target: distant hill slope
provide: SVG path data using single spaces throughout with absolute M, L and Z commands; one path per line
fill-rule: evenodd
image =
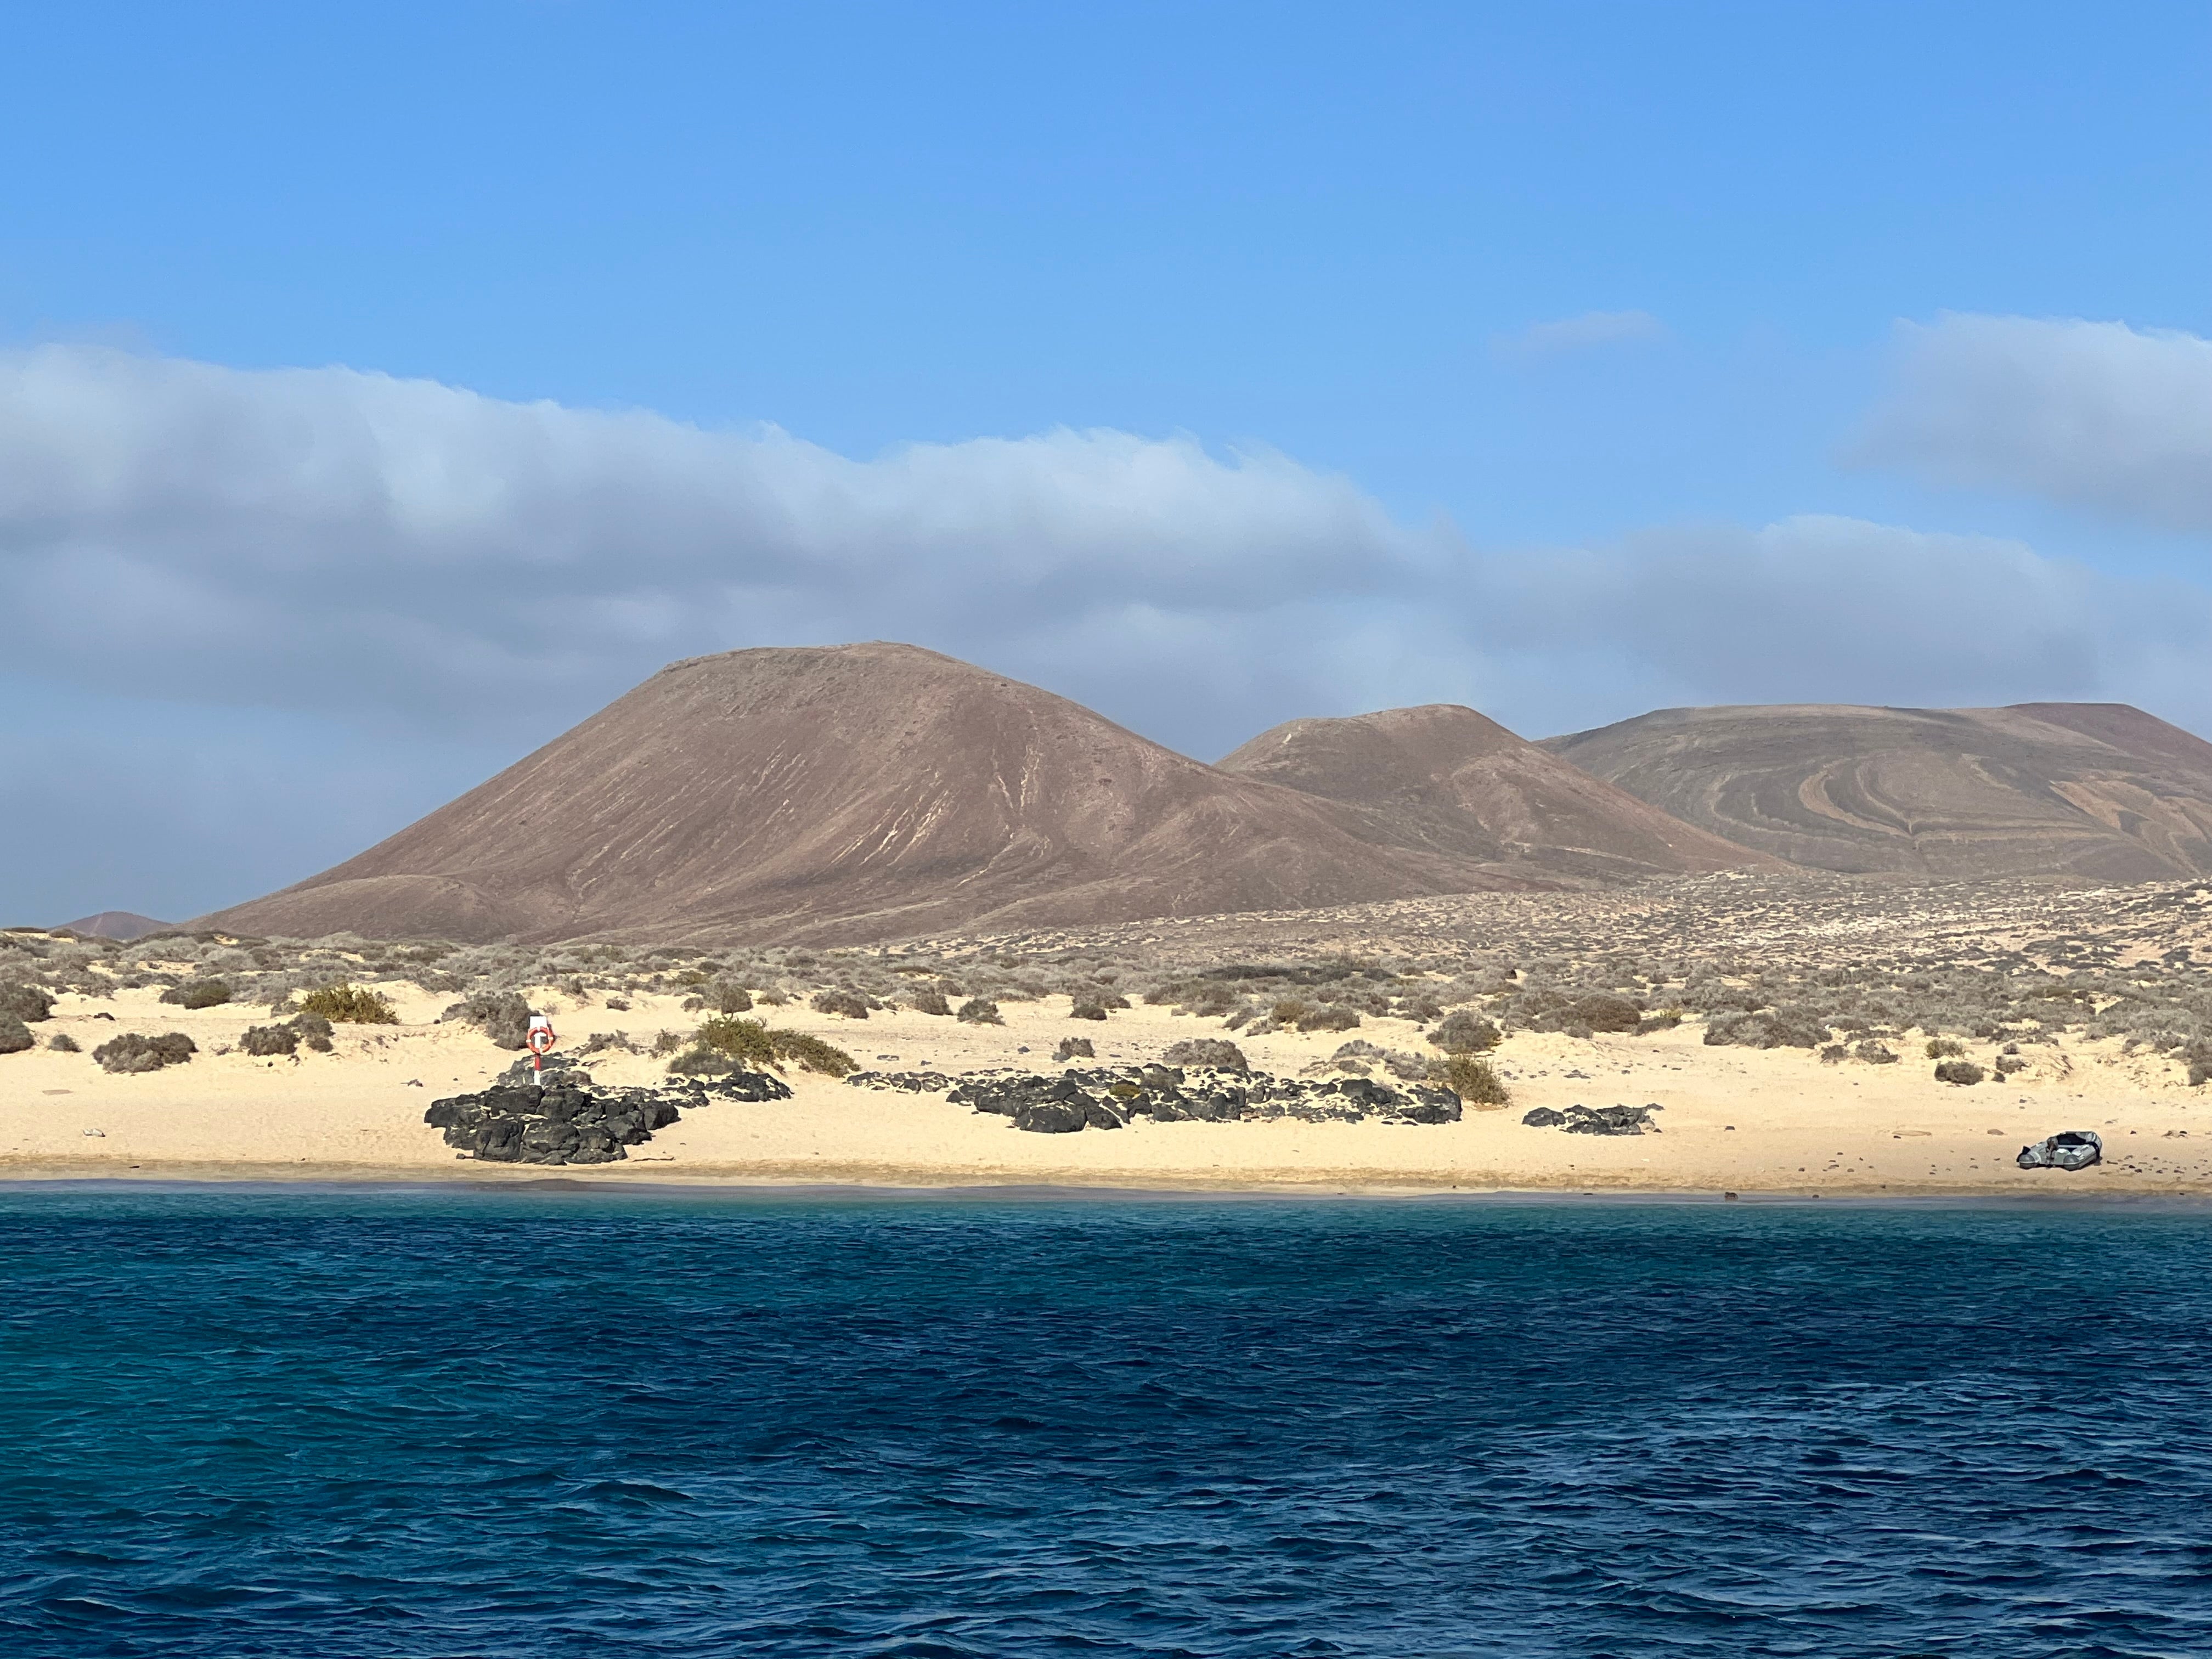
M 1806 705 L 1671 709 L 1544 742 L 1542 747 L 1650 803 L 1730 841 L 1821 870 L 1962 877 L 2055 873 L 2118 882 L 2212 874 L 2212 744 L 2128 705 L 2041 703 L 2000 708 L 1940 710 Z
M 1430 705 L 1346 718 L 1297 720 L 1276 726 L 1220 761 L 1219 769 L 1359 806 L 1373 816 L 1376 840 L 1579 881 L 1605 881 L 1732 868 L 1782 868 L 1781 861 L 1711 835 L 1564 761 L 1472 709 L 1457 705 Z
M 128 912 L 106 911 L 64 924 L 66 930 L 88 937 L 128 942 L 173 927 L 174 924 Z
M 975 928 L 1066 926 L 1545 884 L 1541 878 L 1443 848 L 1378 845 L 1375 824 L 1356 808 L 1210 768 L 1142 738 L 1066 699 L 912 646 L 882 644 L 741 651 L 677 663 L 534 754 L 359 856 L 283 891 L 216 913 L 194 924 L 264 934 L 548 940 L 586 936 L 836 943 Z

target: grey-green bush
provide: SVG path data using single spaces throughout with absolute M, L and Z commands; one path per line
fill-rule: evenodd
M 1495 1048 L 1502 1038 L 1498 1025 L 1467 1009 L 1455 1011 L 1427 1034 L 1427 1041 L 1449 1054 L 1468 1054 L 1486 1052 Z
M 56 1034 L 49 1039 L 47 1046 L 51 1051 L 74 1054 L 82 1052 L 80 1044 L 66 1032 Z
M 35 1040 L 25 1022 L 10 1013 L 0 1012 L 0 1054 L 27 1051 L 33 1047 Z
M 197 1045 L 184 1033 L 173 1033 L 150 1037 L 134 1032 L 123 1033 L 94 1048 L 93 1057 L 106 1071 L 116 1073 L 147 1073 L 187 1061 L 197 1051 Z
M 228 981 L 215 977 L 188 981 L 161 993 L 158 999 L 160 1002 L 194 1010 L 220 1006 L 231 1001 L 234 993 Z
M 53 1000 L 51 994 L 39 986 L 17 982 L 0 983 L 0 1014 L 26 1024 L 38 1023 L 51 1018 Z

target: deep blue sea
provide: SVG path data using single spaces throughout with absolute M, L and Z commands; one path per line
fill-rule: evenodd
M 50 1188 L 0 1189 L 0 1645 L 7 1656 L 1091 1656 L 2212 1655 L 2212 1217 L 2200 1210 L 1690 1202 L 1157 1200 Z

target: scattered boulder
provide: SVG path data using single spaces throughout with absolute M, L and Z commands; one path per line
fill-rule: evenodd
M 1251 1066 L 1237 1045 L 1224 1039 L 1192 1037 L 1172 1044 L 1161 1054 L 1164 1065 L 1176 1067 L 1195 1067 L 1249 1075 Z M 1356 1045 L 1347 1044 L 1337 1050 L 1340 1055 Z
M 848 1075 L 845 1080 L 850 1085 L 877 1090 L 924 1093 L 940 1093 L 947 1091 L 954 1086 L 954 1080 L 946 1075 L 930 1072 L 893 1072 L 859 1071 Z
M 1637 1135 L 1659 1132 L 1650 1115 L 1663 1109 L 1657 1103 L 1637 1106 L 1620 1104 L 1595 1108 L 1577 1103 L 1563 1110 L 1539 1107 L 1524 1115 L 1522 1122 L 1530 1127 L 1560 1127 L 1565 1133 L 1613 1136 Z
M 2048 1168 L 2066 1170 L 2079 1170 L 2101 1162 L 2101 1138 L 2093 1131 L 2064 1131 L 2021 1149 L 2015 1162 L 2021 1169 Z

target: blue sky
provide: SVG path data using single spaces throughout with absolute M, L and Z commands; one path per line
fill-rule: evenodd
M 21 372 L 0 430 L 0 576 L 23 631 L 0 738 L 32 759 L 2 799 L 21 845 L 0 889 L 9 921 L 117 905 L 180 916 L 302 876 L 385 834 L 578 719 L 673 655 L 897 633 L 1036 680 L 1208 759 L 1278 719 L 1407 701 L 1469 700 L 1532 735 L 1625 717 L 1661 701 L 2129 699 L 2212 732 L 2203 471 L 2211 446 L 2211 7 L 2198 5 L 629 6 L 529 3 L 19 9 L 0 75 L 0 339 Z M 2133 459 L 2160 439 L 2196 413 L 2154 477 Z M 1712 635 L 1662 601 L 1703 586 Z M 532 496 L 530 481 L 586 475 L 588 495 Z M 332 471 L 360 430 L 375 434 L 359 477 Z M 473 624 L 402 599 L 444 593 Z

